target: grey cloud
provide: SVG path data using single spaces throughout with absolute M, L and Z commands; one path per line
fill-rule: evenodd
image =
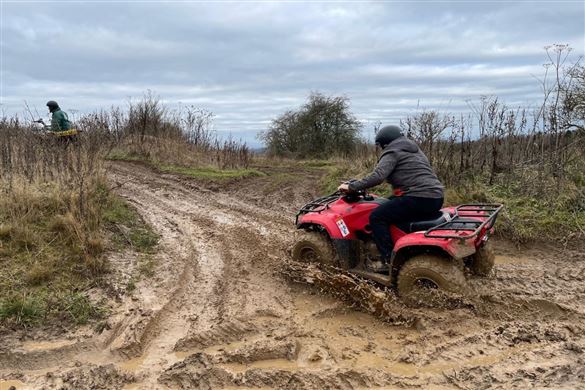
M 351 98 L 354 111 L 365 122 L 376 120 L 394 121 L 420 107 L 468 110 L 466 100 L 485 94 L 497 94 L 512 103 L 534 103 L 539 97 L 538 86 L 532 75 L 542 72 L 541 63 L 545 60 L 543 46 L 555 42 L 572 44 L 576 55 L 583 54 L 585 12 L 581 3 L 503 2 L 274 3 L 243 2 L 239 3 L 55 3 L 9 3 L 4 5 L 3 24 L 3 109 L 8 112 L 21 112 L 23 99 L 42 108 L 46 99 L 60 99 L 64 106 L 85 111 L 126 103 L 129 97 L 138 98 L 149 88 L 175 106 L 180 102 L 204 107 L 216 113 L 216 128 L 223 133 L 231 132 L 253 141 L 257 131 L 265 129 L 271 119 L 286 109 L 298 107 L 312 89 L 334 94 L 344 94 Z

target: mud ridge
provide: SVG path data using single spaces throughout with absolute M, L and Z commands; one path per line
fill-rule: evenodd
M 201 349 L 216 345 L 227 344 L 239 340 L 248 335 L 256 334 L 259 330 L 253 323 L 232 320 L 215 326 L 208 330 L 194 335 L 188 336 L 178 341 L 175 345 L 174 350 L 177 351 L 185 351 L 191 349 Z
M 77 356 L 83 353 L 90 352 L 99 348 L 94 341 L 90 340 L 76 343 L 62 347 L 45 350 L 22 352 L 3 352 L 0 356 L 0 370 L 13 370 L 17 369 L 38 370 L 58 366 L 63 364 L 63 362 L 73 362 Z
M 240 373 L 235 373 L 225 368 L 218 367 L 213 357 L 203 353 L 199 353 L 191 356 L 184 361 L 176 364 L 165 371 L 159 379 L 159 383 L 172 387 L 176 387 L 184 389 L 200 389 L 205 390 L 231 386 L 264 387 L 279 389 L 352 389 L 358 387 L 376 387 L 400 383 L 404 378 L 374 369 L 362 371 L 338 369 L 323 371 L 308 370 L 302 369 L 294 371 L 274 369 L 253 369 Z M 420 385 L 426 381 L 418 381 Z

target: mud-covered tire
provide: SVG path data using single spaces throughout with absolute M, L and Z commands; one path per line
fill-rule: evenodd
M 492 249 L 490 244 L 486 242 L 472 257 L 471 262 L 469 268 L 472 274 L 476 276 L 485 277 L 490 275 L 494 267 L 495 263 L 495 256 Z
M 398 275 L 397 286 L 398 292 L 404 303 L 411 306 L 432 305 L 436 296 L 432 290 L 437 289 L 449 293 L 464 295 L 468 293 L 468 286 L 466 278 L 462 268 L 457 262 L 447 258 L 435 255 L 425 254 L 416 256 L 408 260 L 402 267 Z
M 311 231 L 299 231 L 296 237 L 296 241 L 292 249 L 292 256 L 293 260 L 306 263 L 320 263 L 332 266 L 337 266 L 335 255 L 335 252 L 329 239 L 322 233 Z

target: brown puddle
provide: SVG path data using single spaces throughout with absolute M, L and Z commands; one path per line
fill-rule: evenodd
M 420 337 L 420 332 L 413 328 L 392 326 L 377 319 L 369 314 L 339 305 L 335 306 L 336 300 L 328 297 L 303 295 L 295 300 L 295 306 L 300 317 L 304 317 L 305 321 L 302 327 L 319 334 L 333 343 L 327 343 L 334 346 L 359 350 L 372 343 L 377 347 L 393 350 L 398 352 L 405 342 L 416 342 Z
M 130 384 L 125 384 L 122 388 L 122 390 L 149 390 L 153 389 L 152 385 L 151 384 L 139 383 L 128 383 Z M 156 389 L 159 390 L 169 390 L 171 389 L 167 387 L 160 384 L 157 384 Z
M 355 390 L 404 390 L 404 386 L 384 386 L 382 387 L 356 387 Z M 445 386 L 429 384 L 425 385 L 424 389 L 429 390 L 451 390 L 455 387 L 449 386 Z
M 142 366 L 146 358 L 146 357 L 145 353 L 144 355 L 122 362 L 117 363 L 118 366 L 122 369 L 128 372 L 135 372 L 139 370 Z
M 237 350 L 244 347 L 249 344 L 265 339 L 266 337 L 262 335 L 256 335 L 254 336 L 247 337 L 239 341 L 237 341 L 230 343 L 215 345 L 205 348 L 201 349 L 201 348 L 190 349 L 185 351 L 177 351 L 173 353 L 178 360 L 182 360 L 196 353 L 203 352 L 209 354 L 215 354 L 223 352 L 229 352 Z
M 253 369 L 275 370 L 290 371 L 290 372 L 301 371 L 322 370 L 332 366 L 340 368 L 353 369 L 376 368 L 401 376 L 410 377 L 427 374 L 439 374 L 449 370 L 460 369 L 464 367 L 487 366 L 501 362 L 517 353 L 536 348 L 540 345 L 538 344 L 531 344 L 515 347 L 502 351 L 466 360 L 462 362 L 444 363 L 435 363 L 420 367 L 413 364 L 403 363 L 396 362 L 383 357 L 372 354 L 363 354 L 359 356 L 353 361 L 344 360 L 336 362 L 312 362 L 295 360 L 277 359 L 264 360 L 247 363 L 226 363 L 218 364 L 219 367 L 236 374 L 241 373 Z M 379 389 L 391 389 L 394 387 L 384 387 Z M 435 387 L 439 389 L 443 387 Z
M 122 388 L 122 390 L 149 390 L 153 389 L 152 385 L 151 384 L 139 383 L 128 383 L 130 384 L 125 384 Z M 155 388 L 158 390 L 169 390 L 171 389 L 167 387 L 160 384 L 157 384 Z
M 23 349 L 27 352 L 40 351 L 57 349 L 68 346 L 74 345 L 76 341 L 66 340 L 58 340 L 54 341 L 38 341 L 40 342 L 32 341 L 27 341 L 23 343 Z
M 518 353 L 541 347 L 543 343 L 534 343 L 532 344 L 518 345 L 510 347 L 509 349 L 504 350 L 494 353 L 466 359 L 462 362 L 432 364 L 419 368 L 417 372 L 422 373 L 439 374 L 449 370 L 455 370 L 467 367 L 490 366 L 501 362 L 508 358 L 509 358 Z
M 298 361 L 292 361 L 284 359 L 272 359 L 268 360 L 261 360 L 248 363 L 228 363 L 218 364 L 218 366 L 227 370 L 233 373 L 242 373 L 248 370 L 255 369 L 265 369 L 289 371 L 297 371 L 303 369 L 310 369 L 312 368 L 319 369 L 323 368 L 323 365 L 317 363 L 313 364 L 303 364 Z
M 452 362 L 437 362 L 423 366 L 400 362 L 399 357 L 404 351 L 404 345 L 414 342 L 420 338 L 420 332 L 409 328 L 398 328 L 387 325 L 364 313 L 348 310 L 338 306 L 333 299 L 304 295 L 295 300 L 295 306 L 300 317 L 304 319 L 302 327 L 311 334 L 318 335 L 330 349 L 318 360 L 313 362 L 310 358 L 312 351 L 320 351 L 320 344 L 312 340 L 300 340 L 301 348 L 297 360 L 277 359 L 260 360 L 247 363 L 224 363 L 219 366 L 233 373 L 241 373 L 251 369 L 295 371 L 304 370 L 321 370 L 333 367 L 358 370 L 376 368 L 407 377 L 429 374 L 434 375 L 450 370 L 466 367 L 493 365 L 527 349 L 535 348 L 535 345 L 515 347 L 465 360 Z M 221 346 L 221 350 L 233 350 L 244 346 L 251 340 Z M 218 352 L 218 347 L 214 348 L 208 352 Z
M 28 387 L 25 383 L 17 380 L 0 380 L 0 390 L 8 390 L 12 387 L 16 389 L 16 390 L 27 389 L 33 389 L 32 387 Z
M 382 357 L 371 354 L 364 354 L 356 358 L 355 361 L 348 361 L 344 360 L 337 362 L 328 361 L 314 362 L 303 360 L 295 360 L 277 359 L 263 360 L 246 363 L 226 363 L 218 364 L 218 366 L 227 370 L 233 373 L 241 373 L 253 369 L 278 370 L 294 372 L 299 371 L 309 371 L 314 370 L 319 371 L 333 367 L 340 367 L 349 369 L 370 368 L 382 368 L 396 374 L 404 376 L 414 376 L 419 373 L 419 369 L 413 365 L 405 363 L 396 363 Z
M 273 390 L 273 388 L 265 387 L 223 387 L 221 388 L 216 389 L 218 390 Z

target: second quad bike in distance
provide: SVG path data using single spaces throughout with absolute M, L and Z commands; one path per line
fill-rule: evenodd
M 80 131 L 74 128 L 67 130 L 59 131 L 55 131 L 51 130 L 51 126 L 45 123 L 43 119 L 39 119 L 33 122 L 41 125 L 41 131 L 48 136 L 60 140 L 64 140 L 71 141 L 76 140 L 77 136 L 79 135 Z
M 372 272 L 367 267 L 367 258 L 378 259 L 379 253 L 373 241 L 369 223 L 369 216 L 374 209 L 389 200 L 363 191 L 348 193 L 336 192 L 308 203 L 300 209 L 296 217 L 296 225 L 299 230 L 292 251 L 293 260 L 304 262 L 316 262 L 340 268 L 397 290 L 398 294 L 408 303 L 417 304 L 428 288 L 461 294 L 468 292 L 467 279 L 469 275 L 488 276 L 494 266 L 494 256 L 489 247 L 488 240 L 493 231 L 497 216 L 504 206 L 500 204 L 465 204 L 441 209 L 433 220 L 417 221 L 391 226 L 390 231 L 394 246 L 394 251 L 390 260 L 389 271 L 385 273 Z

